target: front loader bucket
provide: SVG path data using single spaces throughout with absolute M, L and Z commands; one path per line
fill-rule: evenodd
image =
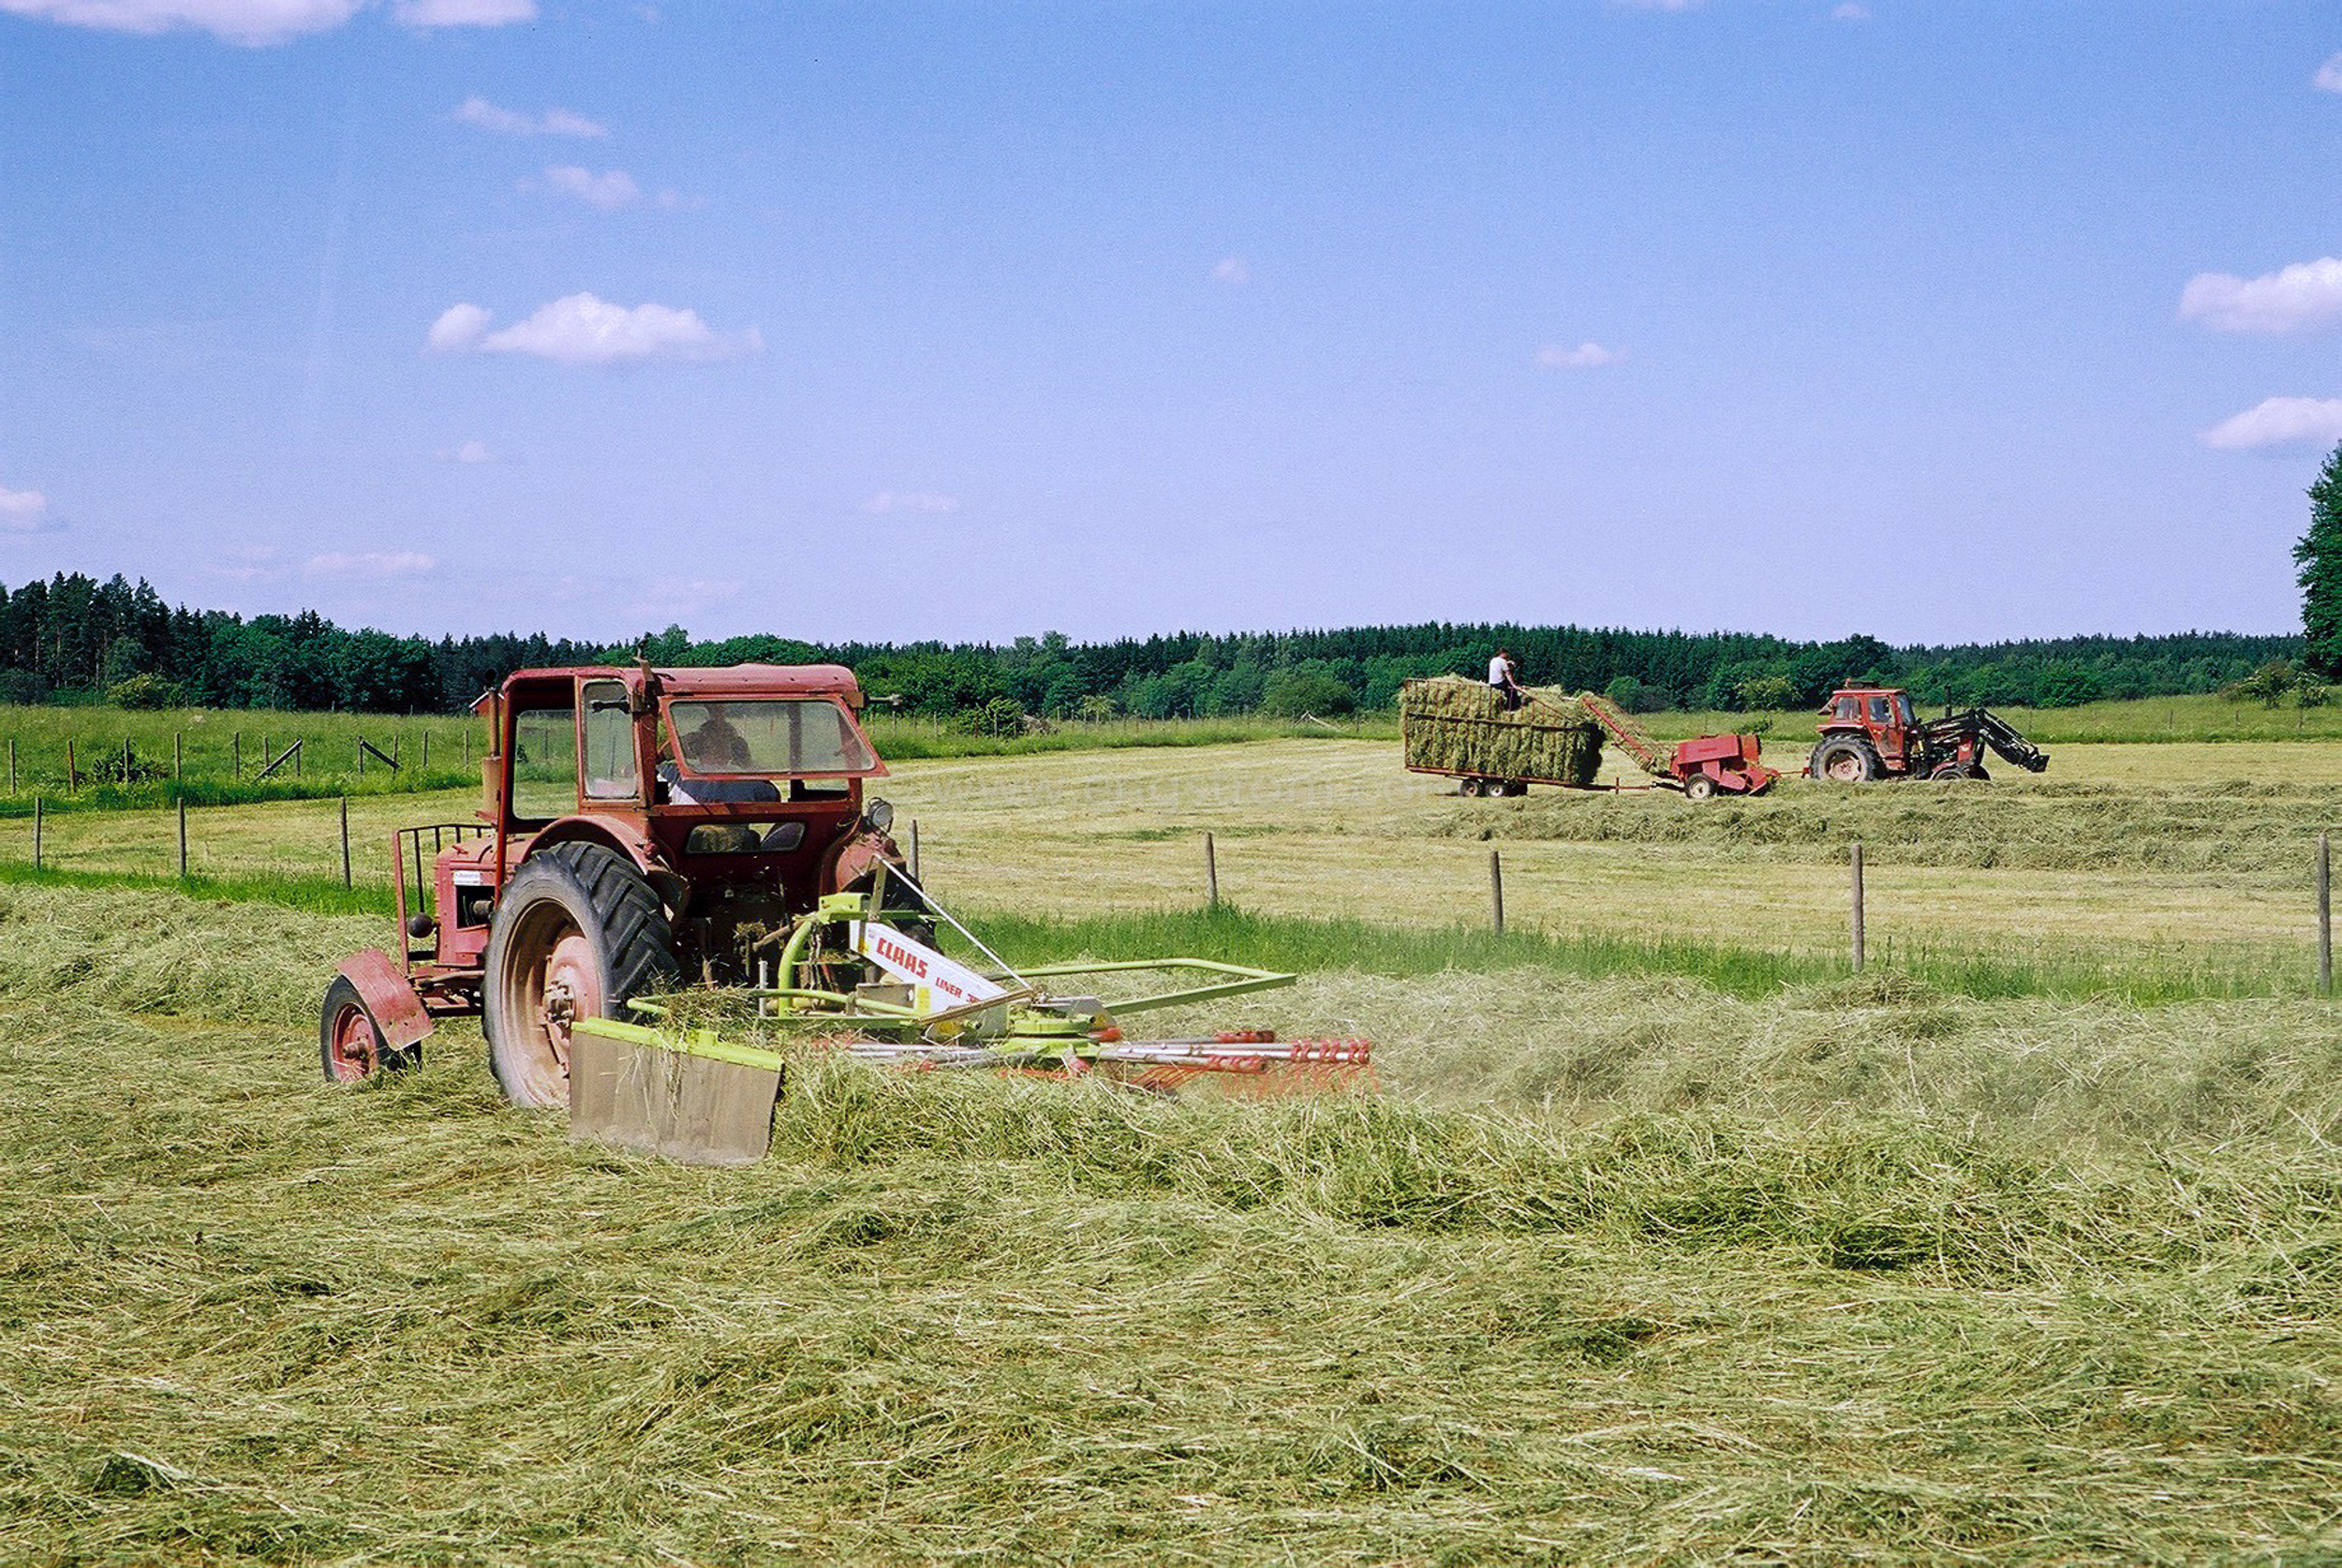
M 580 1019 L 573 1027 L 570 1063 L 571 1132 L 572 1139 L 615 1145 L 689 1164 L 734 1165 L 761 1161 L 769 1150 L 772 1118 L 783 1078 L 781 1059 L 768 1052 L 719 1041 L 711 1032 L 692 1029 L 678 1039 L 652 1029 L 604 1019 Z

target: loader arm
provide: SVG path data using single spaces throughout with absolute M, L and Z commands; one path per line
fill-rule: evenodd
M 2049 756 L 1996 714 L 1981 707 L 1930 722 L 1924 727 L 1933 750 L 1955 750 L 1963 739 L 1970 736 L 2008 762 L 2037 774 L 2047 770 Z

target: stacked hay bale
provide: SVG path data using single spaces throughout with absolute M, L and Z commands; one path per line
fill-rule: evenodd
M 1401 695 L 1402 741 L 1407 767 L 1495 778 L 1549 781 L 1582 787 L 1593 784 L 1598 770 L 1603 732 L 1582 704 L 1558 688 L 1527 688 L 1530 700 L 1518 709 L 1506 711 L 1494 689 L 1480 682 L 1451 676 L 1409 681 Z

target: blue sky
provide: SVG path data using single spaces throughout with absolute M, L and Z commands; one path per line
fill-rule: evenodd
M 1780 0 L 1519 5 L 638 5 L 531 0 L 0 0 L 0 582 L 67 570 L 146 575 L 171 600 L 438 633 L 523 628 L 615 639 L 653 626 L 895 640 L 1496 618 L 1923 641 L 2299 625 L 2288 550 L 2307 521 L 2303 492 L 2342 425 L 2342 13 L 2326 5 Z

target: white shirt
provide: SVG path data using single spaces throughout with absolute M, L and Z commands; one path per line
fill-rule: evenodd
M 1509 661 L 1501 656 L 1491 658 L 1489 667 L 1488 683 L 1492 687 L 1503 687 L 1509 679 Z

